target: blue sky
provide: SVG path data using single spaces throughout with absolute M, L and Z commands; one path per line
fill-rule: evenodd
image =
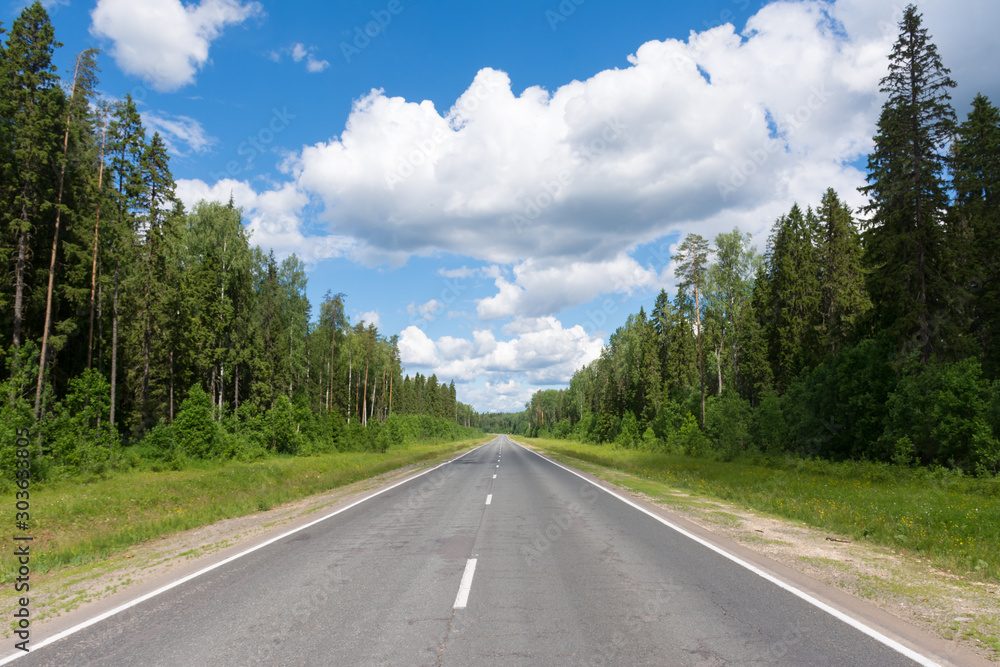
M 47 3 L 62 47 L 56 61 L 66 73 L 76 52 L 92 45 L 103 48 L 101 90 L 110 97 L 135 96 L 147 127 L 168 139 L 179 196 L 188 206 L 200 199 L 237 200 L 256 242 L 282 256 L 295 252 L 309 263 L 310 298 L 316 306 L 325 291 L 345 292 L 350 317 L 376 322 L 386 337 L 398 333 L 405 370 L 456 380 L 460 399 L 482 411 L 519 409 L 536 389 L 563 386 L 576 368 L 596 357 L 609 334 L 642 305 L 649 309 L 661 287 L 673 292 L 672 248 L 685 232 L 709 237 L 738 225 L 762 248 L 772 220 L 796 201 L 811 205 L 831 186 L 854 206 L 864 203 L 857 192 L 882 100 L 877 91 L 903 6 L 891 0 L 678 2 L 582 0 L 487 3 L 388 0 L 278 3 L 237 0 L 96 0 Z M 1000 101 L 993 34 L 1000 10 L 994 0 L 921 2 L 926 25 L 959 86 L 952 97 L 961 118 L 976 91 Z M 9 3 L 0 18 L 7 26 L 25 3 Z

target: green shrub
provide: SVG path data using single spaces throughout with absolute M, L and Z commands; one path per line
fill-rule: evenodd
M 748 449 L 750 440 L 750 402 L 739 397 L 734 390 L 726 390 L 721 397 L 716 397 L 706 406 L 706 431 L 708 436 L 714 443 L 716 449 L 725 460 L 731 460 Z
M 687 413 L 680 428 L 671 438 L 668 442 L 668 451 L 693 456 L 704 456 L 710 448 L 711 444 L 700 428 L 697 419 L 692 413 Z
M 198 459 L 219 458 L 225 455 L 221 426 L 213 419 L 211 399 L 197 383 L 189 390 L 187 398 L 182 402 L 176 419 L 171 426 L 176 442 L 177 458 L 189 457 Z
M 891 458 L 896 443 L 905 436 L 913 443 L 915 455 L 924 463 L 938 463 L 969 470 L 980 468 L 995 469 L 1000 448 L 990 425 L 989 405 L 993 388 L 983 377 L 978 359 L 969 358 L 955 363 L 919 364 L 915 358 L 905 367 L 901 378 L 886 404 L 886 426 L 878 441 L 878 451 L 886 453 L 877 458 L 884 460 Z
M 295 416 L 291 402 L 287 395 L 281 394 L 276 398 L 275 403 L 271 410 L 267 413 L 266 432 L 270 448 L 279 453 L 294 454 L 298 452 L 299 439 L 296 427 Z
M 754 410 L 750 424 L 752 441 L 760 451 L 771 454 L 789 450 L 789 431 L 782 407 L 782 400 L 772 391 L 768 391 L 764 395 L 758 407 Z
M 637 447 L 640 437 L 639 426 L 635 414 L 631 411 L 626 411 L 624 417 L 621 421 L 621 425 L 615 438 L 615 446 L 630 449 Z

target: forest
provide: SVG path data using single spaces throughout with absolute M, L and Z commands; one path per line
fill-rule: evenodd
M 60 79 L 52 60 L 58 44 L 47 11 L 35 1 L 7 29 L 0 23 L 0 270 L 0 363 L 6 370 L 0 383 L 0 474 L 13 480 L 15 435 L 21 428 L 30 431 L 32 477 L 38 480 L 135 466 L 147 459 L 181 467 L 188 459 L 223 458 L 255 459 L 276 454 L 305 454 L 352 449 L 381 451 L 411 439 L 456 438 L 478 429 L 475 411 L 456 400 L 455 386 L 432 377 L 402 377 L 396 336 L 386 338 L 373 325 L 348 321 L 344 294 L 328 292 L 315 312 L 306 296 L 306 266 L 294 255 L 280 261 L 252 243 L 238 207 L 204 202 L 186 211 L 176 197 L 167 146 L 159 134 L 148 135 L 132 96 L 115 101 L 100 95 L 96 49 L 78 54 L 69 80 Z
M 662 290 L 649 312 L 643 307 L 612 334 L 600 357 L 575 373 L 567 389 L 537 391 L 522 413 L 493 418 L 510 432 L 729 459 L 745 454 L 785 453 L 836 460 L 860 460 L 946 467 L 982 475 L 996 475 L 1000 462 L 1000 112 L 986 97 L 977 95 L 965 120 L 957 119 L 948 91 L 955 86 L 913 5 L 906 8 L 880 90 L 885 96 L 867 169 L 867 206 L 855 212 L 830 188 L 804 209 L 797 204 L 774 221 L 763 255 L 755 250 L 749 234 L 736 229 L 710 240 L 689 233 L 674 256 L 678 288 L 672 299 Z

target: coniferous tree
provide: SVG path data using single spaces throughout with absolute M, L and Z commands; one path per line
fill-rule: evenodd
M 60 225 L 62 220 L 64 187 L 66 180 L 66 163 L 69 150 L 69 142 L 74 116 L 78 121 L 88 115 L 89 107 L 97 82 L 97 65 L 96 60 L 97 50 L 90 48 L 77 56 L 67 105 L 65 126 L 56 192 L 54 227 L 50 252 L 44 321 L 41 340 L 41 349 L 34 411 L 36 420 L 41 412 L 42 390 L 48 358 L 53 311 L 53 295 L 55 283 L 56 265 L 59 246 Z
M 954 131 L 954 114 L 947 89 L 955 87 L 913 5 L 909 5 L 899 24 L 900 32 L 889 58 L 889 72 L 881 82 L 881 92 L 889 95 L 879 118 L 874 152 L 869 156 L 868 185 L 860 189 L 871 201 L 862 211 L 872 215 L 865 223 L 865 259 L 871 271 L 866 282 L 879 328 L 890 332 L 905 349 L 918 351 L 923 361 L 948 345 L 943 339 L 956 288 L 949 273 L 946 248 L 950 240 L 943 223 L 949 200 L 944 175 L 947 164 L 945 148 Z
M 113 259 L 112 294 L 110 405 L 110 423 L 115 427 L 118 398 L 119 333 L 121 314 L 121 295 L 123 279 L 130 276 L 135 253 L 135 240 L 138 222 L 137 217 L 143 206 L 143 187 L 141 171 L 141 160 L 144 149 L 144 133 L 139 115 L 131 96 L 127 95 L 124 101 L 116 105 L 113 118 L 109 128 L 109 147 L 110 167 L 113 173 L 113 184 L 110 194 L 114 210 L 114 226 L 108 235 L 109 253 Z
M 678 299 L 682 293 L 686 296 L 684 301 L 686 314 L 694 316 L 698 345 L 698 363 L 702 410 L 701 421 L 703 426 L 705 419 L 705 396 L 704 359 L 702 342 L 701 295 L 706 283 L 708 266 L 708 256 L 712 250 L 706 240 L 697 234 L 688 234 L 683 242 L 678 248 L 678 253 L 672 259 L 678 263 L 675 274 L 680 280 L 678 287 Z
M 765 293 L 769 299 L 758 312 L 769 346 L 769 356 L 774 379 L 774 387 L 779 393 L 784 391 L 791 379 L 802 369 L 814 365 L 820 356 L 818 328 L 821 324 L 819 273 L 819 261 L 814 243 L 816 221 L 811 209 L 804 215 L 796 203 L 787 215 L 781 216 L 776 222 L 769 241 L 765 260 L 767 288 Z
M 15 349 L 23 340 L 31 251 L 35 229 L 39 228 L 43 211 L 52 202 L 51 184 L 47 167 L 54 162 L 58 148 L 59 111 L 56 69 L 52 62 L 53 50 L 62 45 L 55 41 L 53 28 L 44 7 L 37 1 L 25 8 L 12 25 L 5 47 L 5 81 L 0 82 L 0 87 L 6 87 L 6 117 L 10 123 L 11 141 L 9 178 L 2 207 L 3 225 L 9 232 L 14 242 L 14 292 L 12 312 L 12 341 Z
M 964 258 L 971 269 L 970 279 L 973 301 L 973 332 L 980 346 L 984 370 L 988 377 L 997 377 L 1000 373 L 1000 111 L 985 97 L 980 94 L 975 99 L 967 119 L 958 129 L 954 144 L 953 184 L 955 193 L 953 215 L 959 222 L 956 226 L 969 230 L 971 237 L 971 252 Z
M 871 304 L 864 287 L 864 275 L 860 239 L 853 223 L 851 211 L 839 198 L 836 192 L 831 188 L 826 191 L 817 212 L 821 237 L 820 259 L 822 270 L 820 282 L 824 346 L 830 354 L 836 354 L 851 336 L 860 317 L 870 308 Z
M 662 289 L 655 302 L 651 320 L 656 336 L 663 397 L 672 399 L 679 390 L 694 387 L 698 381 L 697 345 L 695 339 L 695 333 L 682 315 L 680 309 L 672 304 L 666 292 Z

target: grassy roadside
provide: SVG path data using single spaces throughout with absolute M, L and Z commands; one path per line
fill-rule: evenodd
M 834 463 L 813 460 L 743 461 L 727 462 L 635 450 L 624 450 L 560 440 L 517 438 L 571 464 L 582 461 L 628 473 L 639 478 L 731 502 L 819 528 L 928 558 L 935 566 L 985 581 L 1000 582 L 1000 479 L 980 480 L 955 475 L 944 471 L 922 471 L 868 463 Z
M 369 452 L 337 453 L 312 457 L 281 457 L 252 463 L 207 461 L 181 471 L 159 472 L 132 472 L 90 482 L 61 482 L 33 487 L 31 496 L 32 576 L 57 568 L 96 561 L 149 539 L 210 524 L 223 519 L 246 515 L 417 463 L 442 461 L 462 450 L 486 442 L 489 438 L 454 442 L 413 444 L 381 454 Z M 0 522 L 7 527 L 14 524 L 15 500 L 12 493 L 0 496 Z M 16 565 L 12 549 L 0 554 L 0 576 L 5 584 L 14 580 Z

